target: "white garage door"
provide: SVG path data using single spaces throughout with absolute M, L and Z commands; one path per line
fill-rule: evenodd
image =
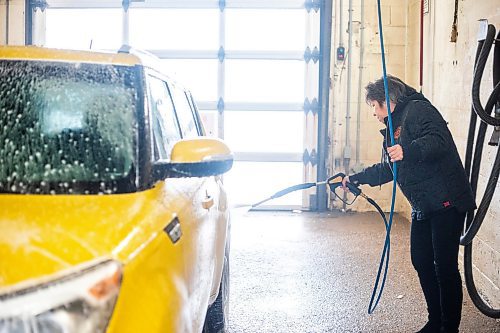
M 43 12 L 39 10 L 34 12 L 34 28 L 42 31 L 34 31 L 34 35 L 46 46 L 64 48 L 117 50 L 124 42 L 134 47 L 147 50 L 161 58 L 166 70 L 192 91 L 202 115 L 208 135 L 224 138 L 235 154 L 235 164 L 224 180 L 234 204 L 252 204 L 286 187 L 315 179 L 317 124 L 319 22 L 319 1 L 266 0 L 238 1 L 179 0 L 175 1 L 130 1 L 127 13 L 122 7 L 123 1 L 84 1 L 52 0 Z M 311 192 L 296 192 L 267 203 L 267 208 L 310 208 Z

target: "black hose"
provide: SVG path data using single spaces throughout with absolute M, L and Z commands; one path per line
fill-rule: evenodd
M 365 196 L 363 197 L 371 204 L 375 207 L 381 216 L 384 222 L 386 229 L 388 228 L 388 222 L 387 222 L 385 214 L 380 207 L 372 198 Z
M 471 165 L 473 149 L 474 145 L 474 139 L 477 120 L 477 115 L 474 111 L 473 107 L 471 105 L 471 110 L 469 126 L 469 130 L 467 140 L 467 144 L 465 158 L 465 169 L 467 176 L 470 180 Z M 476 67 L 476 66 L 484 41 L 480 40 L 478 44 L 476 51 L 475 59 L 474 64 L 474 72 Z
M 474 152 L 473 164 L 471 174 L 470 181 L 474 196 L 476 196 L 477 192 L 477 187 L 479 176 L 480 167 L 482 159 L 482 155 L 486 133 L 488 124 L 481 121 L 476 140 L 476 146 Z M 495 103 L 491 95 L 487 103 L 485 110 L 489 110 L 490 113 Z
M 479 42 L 476 57 L 474 68 L 473 91 L 473 107 L 471 111 L 471 121 L 470 121 L 465 164 L 465 169 L 468 177 L 470 176 L 471 187 L 475 198 L 477 193 L 477 187 L 482 156 L 484 141 L 488 123 L 486 116 L 496 120 L 500 120 L 490 116 L 492 110 L 496 103 L 500 102 L 500 41 L 495 46 L 494 57 L 493 80 L 494 89 L 487 102 L 485 110 L 483 109 L 479 99 L 479 91 L 481 78 L 483 73 L 486 61 L 493 42 L 493 37 L 495 33 L 495 29 L 491 24 L 488 28 L 487 40 Z M 466 229 L 465 234 L 461 238 L 460 242 L 464 246 L 464 273 L 466 286 L 471 299 L 477 308 L 484 314 L 489 317 L 496 318 L 500 318 L 500 309 L 495 309 L 491 307 L 486 303 L 478 292 L 474 282 L 472 262 L 472 240 L 477 233 L 485 217 L 494 194 L 500 171 L 500 145 L 493 166 L 486 188 L 483 198 L 475 215 L 473 211 L 468 212 L 465 225 Z M 477 116 L 483 120 L 480 125 L 476 140 L 474 154 L 472 152 L 474 145 L 474 138 Z M 498 40 L 500 36 L 500 31 L 496 39 Z M 471 156 L 474 155 L 473 162 Z
M 471 165 L 474 145 L 474 140 L 477 121 L 477 115 L 472 105 L 471 104 L 470 115 L 469 129 L 468 133 L 465 157 L 465 163 L 464 167 L 469 181 L 472 183 L 471 169 Z M 473 73 L 475 72 L 477 63 L 485 40 L 480 40 L 477 47 L 475 56 L 474 65 L 474 69 Z M 474 210 L 467 212 L 465 225 L 467 230 L 472 222 L 474 215 Z M 474 198 L 476 197 L 476 192 L 474 186 L 472 186 Z
M 489 317 L 494 318 L 500 318 L 500 309 L 494 309 L 484 302 L 482 298 L 479 294 L 476 287 L 474 282 L 472 262 L 472 242 L 464 247 L 464 269 L 465 283 L 469 294 L 471 299 L 476 307 L 484 314 Z
M 496 37 L 496 42 L 494 50 L 493 69 L 493 78 L 494 86 L 498 84 L 500 81 L 500 45 L 499 47 L 500 39 L 500 31 L 499 31 Z
M 496 185 L 498 178 L 499 164 L 499 153 L 497 153 L 496 161 L 494 162 L 491 174 L 482 200 L 476 214 L 472 211 L 467 213 L 466 230 L 459 243 L 464 246 L 469 244 L 477 233 L 485 217 L 495 191 Z M 477 49 L 481 48 L 480 54 L 475 64 L 473 84 L 477 84 L 476 88 L 473 87 L 473 101 L 474 99 L 474 89 L 478 92 L 486 61 L 491 48 L 496 31 L 493 25 L 488 25 L 488 33 L 484 42 L 480 42 Z M 474 155 L 470 177 L 470 181 L 474 197 L 476 197 L 482 154 L 487 126 L 486 122 L 481 122 L 476 141 Z M 488 100 L 484 110 L 479 99 L 478 106 L 473 107 L 479 117 L 478 109 L 483 110 L 489 116 L 495 105 L 500 99 L 500 82 L 495 80 L 500 80 L 500 61 L 494 58 L 494 80 L 493 84 L 495 88 Z M 469 146 L 473 146 L 473 135 L 468 137 L 465 165 L 466 165 L 466 171 L 471 162 L 471 151 L 469 151 Z M 469 129 L 469 134 L 474 133 L 476 124 L 471 122 Z M 499 44 L 496 44 L 495 49 L 494 56 L 500 57 Z M 471 114 L 471 121 L 474 117 Z M 500 33 L 496 37 L 500 37 Z M 474 125 L 474 129 L 470 128 Z
M 483 198 L 476 213 L 472 222 L 468 227 L 465 233 L 461 238 L 460 243 L 465 246 L 470 244 L 477 233 L 485 217 L 494 194 L 497 183 L 499 178 L 500 166 L 500 145 L 493 165 L 493 168 L 489 178 Z
M 487 36 L 482 47 L 478 61 L 475 69 L 474 74 L 472 89 L 472 101 L 474 109 L 479 117 L 485 122 L 490 125 L 495 126 L 500 126 L 500 119 L 495 118 L 491 116 L 483 109 L 480 100 L 480 85 L 485 66 L 492 46 L 495 35 L 495 27 L 492 25 L 488 25 L 488 29 Z M 494 92 L 496 96 L 495 99 L 499 96 L 500 90 L 495 87 Z

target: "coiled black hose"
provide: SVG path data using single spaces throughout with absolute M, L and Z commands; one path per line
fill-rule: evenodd
M 477 49 L 473 83 L 473 110 L 476 112 L 471 112 L 471 122 L 469 126 L 469 131 L 465 163 L 465 167 L 468 177 L 470 171 L 470 183 L 475 197 L 477 193 L 477 188 L 484 141 L 487 128 L 487 122 L 481 122 L 479 129 L 474 151 L 474 157 L 472 161 L 472 171 L 470 169 L 476 122 L 476 114 L 481 117 L 479 109 L 486 113 L 491 118 L 490 114 L 497 102 L 500 102 L 500 82 L 495 80 L 500 80 L 500 60 L 494 59 L 494 84 L 495 88 L 488 100 L 484 110 L 479 99 L 474 104 L 474 94 L 479 92 L 479 87 L 487 58 L 492 46 L 495 35 L 495 27 L 492 25 L 488 25 L 488 33 L 484 42 L 480 42 Z M 488 183 L 480 205 L 475 215 L 473 211 L 467 213 L 466 231 L 459 242 L 464 246 L 469 244 L 477 233 L 484 219 L 494 194 L 498 178 L 500 166 L 498 165 L 499 155 L 500 151 L 496 157 Z M 496 44 L 494 53 L 495 57 L 500 56 L 499 48 L 499 44 Z M 497 37 L 500 38 L 500 32 Z M 500 119 L 492 118 L 499 121 Z
M 472 101 L 474 109 L 478 116 L 486 123 L 493 126 L 500 126 L 500 119 L 492 117 L 490 114 L 491 110 L 484 110 L 480 101 L 480 86 L 485 66 L 494 40 L 496 30 L 493 25 L 489 25 L 488 28 L 487 36 L 481 49 L 480 55 L 475 67 L 472 89 Z M 493 92 L 490 97 L 491 97 L 496 101 L 500 93 L 500 88 L 498 82 L 495 82 Z M 495 66 L 498 61 L 494 61 Z
M 500 37 L 500 31 L 497 37 L 497 43 L 495 46 L 494 56 L 493 83 L 494 89 L 487 102 L 485 110 L 483 109 L 479 98 L 479 91 L 481 79 L 488 56 L 493 43 L 493 39 L 495 34 L 495 28 L 489 24 L 486 40 L 479 42 L 475 60 L 473 86 L 472 93 L 473 107 L 471 111 L 471 118 L 470 122 L 465 161 L 465 169 L 470 180 L 474 196 L 475 197 L 477 193 L 477 187 L 484 143 L 485 136 L 488 124 L 493 125 L 498 122 L 500 125 L 500 119 L 492 118 L 490 115 L 492 110 L 496 103 L 500 103 L 500 42 L 498 41 Z M 500 171 L 500 144 L 483 197 L 475 216 L 473 211 L 467 213 L 466 226 L 466 232 L 461 238 L 461 244 L 464 245 L 464 273 L 466 286 L 471 299 L 477 308 L 484 314 L 489 317 L 496 318 L 500 318 L 500 309 L 495 309 L 489 306 L 479 294 L 474 282 L 472 263 L 472 240 L 477 233 L 485 217 L 494 194 Z M 474 150 L 474 137 L 478 115 L 482 120 L 478 132 Z
M 466 286 L 471 299 L 475 305 L 481 312 L 489 317 L 496 318 L 500 318 L 500 309 L 495 309 L 488 305 L 479 294 L 475 285 L 473 274 L 472 259 L 472 247 L 473 245 L 472 240 L 464 247 L 464 273 Z M 493 181 L 495 184 L 498 180 L 498 176 L 500 168 L 500 150 L 499 148 L 495 161 L 496 171 L 494 170 L 492 173 L 496 172 L 496 176 L 494 179 L 490 175 L 490 180 L 488 181 L 487 192 L 494 192 L 494 187 L 492 191 L 490 187 Z M 484 216 L 487 210 L 486 204 L 481 212 L 478 208 L 478 213 L 476 216 L 482 215 L 481 219 L 484 219 Z M 481 204 L 480 210 L 483 206 Z M 479 229 L 479 226 L 476 228 Z
M 469 128 L 467 140 L 466 152 L 465 157 L 465 168 L 467 176 L 469 177 L 471 170 L 471 165 L 474 143 L 474 139 L 477 120 L 477 115 L 474 111 L 472 104 L 471 106 Z M 474 70 L 475 72 L 477 62 L 484 43 L 481 39 L 478 44 L 475 57 L 474 66 Z

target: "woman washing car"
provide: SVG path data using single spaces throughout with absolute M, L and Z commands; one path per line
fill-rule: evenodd
M 391 146 L 387 128 L 381 131 L 384 137 L 382 162 L 369 167 L 359 173 L 343 178 L 344 191 L 348 181 L 356 185 L 366 184 L 376 186 L 389 182 L 393 179 L 391 163 L 398 162 L 398 185 L 412 206 L 411 243 L 411 260 L 419 278 L 421 287 L 427 304 L 428 321 L 419 332 L 457 332 L 460 324 L 463 294 L 461 278 L 458 268 L 458 256 L 459 242 L 466 212 L 475 208 L 473 194 L 454 141 L 445 121 L 439 112 L 423 95 L 394 76 L 388 76 L 388 86 L 391 112 L 394 131 L 395 145 Z M 373 114 L 380 122 L 387 124 L 388 108 L 386 104 L 383 78 L 366 85 L 366 102 L 373 108 Z

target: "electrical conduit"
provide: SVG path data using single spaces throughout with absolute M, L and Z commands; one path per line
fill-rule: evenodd
M 361 105 L 361 96 L 363 71 L 364 61 L 364 28 L 365 30 L 364 23 L 364 0 L 361 0 L 360 7 L 360 44 L 359 63 L 358 86 L 358 93 L 357 116 L 356 142 L 356 166 L 359 166 L 360 162 L 359 163 L 360 157 L 360 125 L 361 121 L 360 117 L 361 111 L 360 113 Z
M 349 30 L 348 39 L 348 44 L 347 57 L 348 61 L 347 82 L 346 121 L 345 140 L 344 155 L 343 153 L 344 163 L 344 171 L 346 175 L 349 175 L 350 163 L 351 156 L 350 133 L 350 127 L 351 117 L 350 113 L 351 95 L 352 71 L 352 39 L 353 35 L 352 22 L 352 0 L 349 0 L 349 5 L 348 32 Z M 344 204 L 344 210 L 346 209 L 345 202 Z M 346 199 L 344 196 L 344 201 Z

